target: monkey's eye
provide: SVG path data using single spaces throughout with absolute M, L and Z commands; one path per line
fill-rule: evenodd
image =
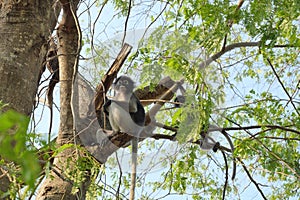
M 123 80 L 123 82 L 121 82 L 125 85 L 128 85 L 128 80 Z

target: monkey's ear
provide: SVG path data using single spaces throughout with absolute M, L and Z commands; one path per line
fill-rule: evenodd
M 117 77 L 113 83 L 114 84 L 115 84 L 120 80 L 121 76 L 119 77 Z
M 111 86 L 112 89 L 115 89 L 117 84 L 121 77 L 121 76 L 117 78 L 113 81 L 113 82 Z

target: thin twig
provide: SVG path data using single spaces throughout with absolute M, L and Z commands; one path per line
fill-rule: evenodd
M 132 0 L 129 0 L 128 10 L 126 20 L 125 19 L 124 35 L 122 41 L 122 46 L 123 46 L 125 41 L 126 35 L 128 24 L 129 19 L 130 15 L 131 8 Z
M 284 165 L 293 173 L 300 179 L 300 176 L 295 169 L 292 168 L 294 167 L 292 167 L 279 156 L 269 149 L 262 141 L 257 138 L 254 139 L 257 141 L 258 141 L 258 143 L 264 147 L 269 153 L 279 161 L 281 161 L 283 165 Z M 225 118 L 232 123 L 233 123 L 238 126 L 241 127 L 239 124 L 228 118 Z M 243 130 L 250 135 L 252 138 L 253 136 L 253 134 L 249 131 L 246 129 Z
M 259 137 L 261 138 L 265 138 L 277 140 L 287 140 L 285 141 L 293 140 L 300 141 L 300 138 L 290 138 L 276 137 L 269 136 L 265 136 L 263 137 Z
M 231 149 L 231 154 L 232 152 L 233 158 L 232 157 L 233 161 L 233 169 L 232 176 L 232 180 L 234 180 L 236 175 L 236 163 L 235 156 L 233 155 L 234 153 L 234 151 L 235 149 L 231 139 L 230 138 L 228 134 L 225 130 L 222 130 L 221 132 L 227 140 L 230 145 Z M 223 154 L 223 151 L 222 152 Z
M 269 64 L 270 65 L 272 70 L 281 86 L 285 92 L 287 96 L 288 96 L 291 103 L 293 107 L 299 116 L 300 116 L 300 114 L 292 99 L 292 98 L 288 92 L 280 78 L 271 62 L 269 58 L 267 58 L 267 60 Z
M 263 199 L 267 200 L 267 199 L 264 194 L 260 187 L 259 186 L 259 185 L 253 178 L 247 168 L 245 164 L 241 159 L 237 157 L 237 158 L 239 161 L 240 163 L 241 161 L 242 166 L 245 171 L 247 175 L 251 181 L 256 187 L 260 193 L 263 198 Z
M 226 169 L 225 172 L 225 180 L 222 199 L 223 200 L 225 199 L 226 190 L 228 182 L 228 165 L 226 155 L 223 151 L 221 151 L 224 159 Z
M 72 89 L 70 103 L 69 101 L 70 105 L 73 119 L 73 131 L 74 143 L 76 148 L 77 158 L 79 158 L 78 147 L 77 149 L 76 132 L 76 114 L 74 108 L 74 103 L 73 105 L 74 99 L 74 92 L 76 77 L 78 70 L 79 57 L 81 49 L 82 34 L 78 19 L 73 9 L 73 5 L 74 4 L 70 3 L 70 10 L 71 12 L 75 23 L 78 36 L 77 43 L 77 48 L 75 60 L 73 67 L 72 82 Z
M 295 133 L 300 135 L 300 132 L 296 130 L 290 128 L 284 127 L 277 125 L 255 125 L 251 126 L 242 126 L 234 127 L 218 128 L 213 128 L 208 130 L 208 132 L 220 131 L 224 130 L 227 131 L 240 130 L 244 130 L 257 129 L 265 127 L 265 128 L 274 129 L 279 129 Z M 226 119 L 232 122 L 232 120 L 229 120 L 227 117 Z
M 235 10 L 234 13 L 237 13 L 239 9 L 240 9 L 244 2 L 244 0 L 239 0 L 239 1 Z M 229 29 L 228 31 L 230 31 L 231 28 L 233 24 L 234 20 L 232 19 L 227 19 L 228 21 L 227 20 L 227 25 Z M 227 36 L 228 36 L 226 32 L 226 35 L 225 35 L 223 44 L 221 52 L 222 51 L 224 51 L 226 46 L 227 40 Z
M 120 162 L 118 156 L 117 152 L 115 153 L 116 159 L 118 166 L 120 172 L 118 185 L 116 193 L 117 200 L 121 199 L 120 198 L 120 189 L 122 181 L 122 170 Z

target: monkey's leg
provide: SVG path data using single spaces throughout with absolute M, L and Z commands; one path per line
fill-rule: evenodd
M 137 156 L 138 142 L 138 138 L 134 137 L 131 142 L 132 142 L 132 160 L 131 167 L 132 165 L 131 174 L 131 178 L 130 195 L 129 200 L 134 200 L 135 192 L 136 180 L 136 176 L 137 160 Z

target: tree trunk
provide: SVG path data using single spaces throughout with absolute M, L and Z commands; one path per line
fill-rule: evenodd
M 61 107 L 60 112 L 60 127 L 57 142 L 58 147 L 67 144 L 72 144 L 76 145 L 80 142 L 75 135 L 73 128 L 73 117 L 71 105 L 73 78 L 74 71 L 77 67 L 80 47 L 80 39 L 78 33 L 79 28 L 77 23 L 75 15 L 77 8 L 78 1 L 60 1 L 63 9 L 62 21 L 60 23 L 58 30 L 58 54 L 59 66 L 60 88 L 60 103 Z M 79 171 L 76 167 L 79 156 L 81 157 L 79 148 L 78 150 L 75 145 L 63 150 L 55 157 L 52 169 L 50 174 L 42 185 L 38 193 L 37 199 L 84 199 L 87 188 L 89 184 L 88 170 L 84 172 L 85 176 L 81 178 L 79 183 L 74 180 L 74 177 L 78 177 Z M 74 192 L 71 191 L 75 188 Z
M 30 115 L 31 114 L 39 80 L 42 63 L 47 50 L 47 39 L 54 28 L 56 23 L 56 18 L 53 7 L 53 1 L 49 0 L 31 0 L 21 1 L 7 0 L 0 2 L 0 33 L 1 37 L 0 44 L 0 100 L 4 103 L 9 103 L 8 107 L 26 115 Z M 10 183 L 7 177 L 2 175 L 3 171 L 0 169 L 0 190 L 4 192 L 7 191 Z

